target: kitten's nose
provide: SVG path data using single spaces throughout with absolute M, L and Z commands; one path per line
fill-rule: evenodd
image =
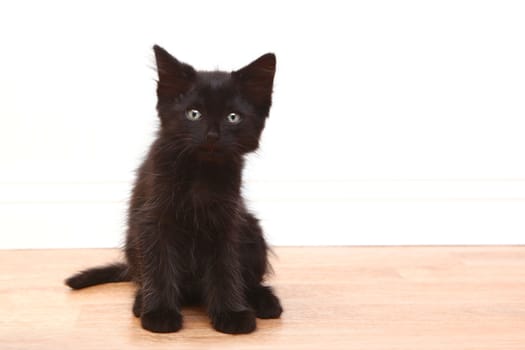
M 219 135 L 217 131 L 213 130 L 209 130 L 206 136 L 206 141 L 210 143 L 214 143 L 219 139 Z

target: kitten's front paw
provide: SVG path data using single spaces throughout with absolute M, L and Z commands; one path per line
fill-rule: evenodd
M 182 325 L 182 315 L 178 311 L 166 309 L 167 310 L 161 309 L 163 310 L 156 310 L 141 314 L 141 323 L 143 328 L 152 332 L 159 333 L 164 333 L 175 332 L 181 329 Z
M 230 334 L 241 334 L 250 333 L 254 331 L 256 327 L 256 320 L 253 311 L 249 310 L 244 310 L 242 311 L 227 311 L 218 313 L 212 317 L 212 322 L 213 326 L 217 331 Z

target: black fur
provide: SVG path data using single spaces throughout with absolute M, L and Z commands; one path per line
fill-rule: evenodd
M 129 273 L 127 265 L 122 263 L 116 263 L 107 266 L 89 269 L 81 272 L 69 278 L 64 282 L 73 289 L 80 289 L 100 284 L 114 282 L 118 282 L 131 281 L 132 277 Z
M 257 219 L 246 209 L 241 193 L 242 172 L 245 154 L 258 149 L 259 139 L 270 109 L 275 65 L 275 55 L 266 54 L 242 69 L 232 72 L 201 72 L 186 64 L 180 62 L 159 46 L 154 47 L 159 77 L 157 88 L 157 108 L 161 123 L 159 133 L 138 173 L 130 203 L 125 251 L 127 263 L 86 270 L 65 281 L 74 290 L 101 283 L 133 280 L 138 287 L 133 306 L 133 315 L 140 317 L 143 328 L 156 332 L 175 332 L 182 327 L 181 305 L 204 304 L 215 330 L 227 333 L 249 333 L 256 328 L 255 318 L 278 318 L 282 311 L 280 302 L 269 287 L 261 285 L 268 270 L 267 246 Z M 190 110 L 198 110 L 202 116 L 196 120 L 189 120 Z M 231 112 L 241 117 L 240 122 L 229 122 Z

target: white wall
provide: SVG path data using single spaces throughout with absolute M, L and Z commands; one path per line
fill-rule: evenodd
M 269 50 L 277 53 L 278 63 L 273 108 L 259 155 L 252 157 L 246 175 L 246 194 L 253 209 L 259 214 L 272 244 L 525 244 L 525 8 L 521 1 L 454 1 L 325 1 L 321 2 L 269 1 L 258 3 L 245 1 L 121 2 L 20 1 L 0 4 L 0 248 L 69 247 L 103 247 L 120 245 L 124 230 L 126 203 L 134 171 L 152 139 L 156 124 L 152 44 L 162 44 L 178 58 L 202 69 L 236 69 Z

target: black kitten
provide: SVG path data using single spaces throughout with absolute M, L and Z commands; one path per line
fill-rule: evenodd
M 127 262 L 86 270 L 67 279 L 65 283 L 74 290 L 106 282 L 134 281 L 138 286 L 133 309 L 134 315 L 141 318 L 142 327 L 153 332 L 175 332 L 182 327 L 181 305 L 204 304 L 215 329 L 227 333 L 250 333 L 256 328 L 255 318 L 278 318 L 282 311 L 281 304 L 270 288 L 261 284 L 268 269 L 267 246 L 257 219 L 246 209 L 241 193 L 241 182 L 244 154 L 258 149 L 259 139 L 269 112 L 276 61 L 274 54 L 266 54 L 242 69 L 230 73 L 218 71 L 208 72 L 197 71 L 189 65 L 180 62 L 161 47 L 154 46 L 158 73 L 157 106 L 161 127 L 145 161 L 139 169 L 130 204 L 125 252 Z

